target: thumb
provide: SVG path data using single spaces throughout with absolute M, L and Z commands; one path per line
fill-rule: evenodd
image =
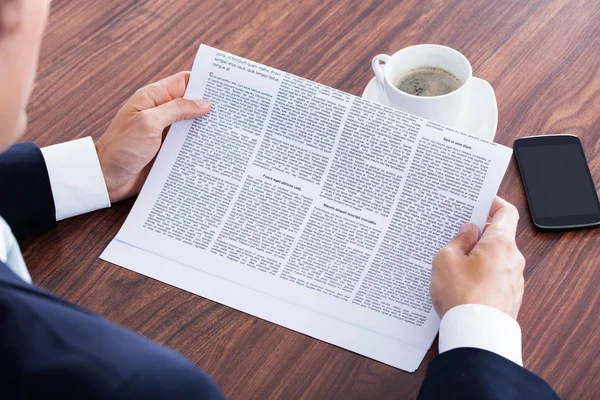
M 177 98 L 173 100 L 152 108 L 151 111 L 154 115 L 155 121 L 160 124 L 162 129 L 176 122 L 196 118 L 207 114 L 211 108 L 211 103 L 207 100 L 202 100 L 194 101 L 182 98 Z
M 462 225 L 458 232 L 457 236 L 448 243 L 446 247 L 462 255 L 468 255 L 475 246 L 479 238 L 479 232 L 476 226 L 470 222 L 466 224 Z

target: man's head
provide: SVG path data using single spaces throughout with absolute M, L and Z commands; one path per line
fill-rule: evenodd
M 26 108 L 33 86 L 42 36 L 51 0 L 0 0 L 0 151 L 4 150 L 13 143 L 24 133 L 27 123 Z

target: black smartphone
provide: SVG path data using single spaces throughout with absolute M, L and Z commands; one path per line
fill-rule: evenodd
M 600 226 L 600 203 L 589 167 L 579 138 L 573 135 L 544 135 L 521 138 L 514 142 L 514 152 L 520 172 L 534 225 L 541 230 L 568 230 L 588 228 Z

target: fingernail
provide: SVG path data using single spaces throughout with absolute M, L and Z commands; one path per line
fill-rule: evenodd
M 469 232 L 472 230 L 472 226 L 474 226 L 470 223 L 466 223 L 461 226 L 459 230 L 459 234 L 460 234 L 464 233 Z
M 206 109 L 210 108 L 211 104 L 209 100 L 203 99 L 201 100 L 197 100 L 193 101 L 197 104 L 198 107 L 202 109 Z

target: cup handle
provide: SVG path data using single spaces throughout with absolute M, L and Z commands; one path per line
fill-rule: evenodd
M 389 61 L 391 57 L 385 54 L 379 54 L 374 57 L 372 61 L 372 68 L 375 74 L 377 81 L 382 89 L 384 86 L 385 78 L 385 74 L 383 68 L 388 61 Z M 384 63 L 380 65 L 380 61 Z

